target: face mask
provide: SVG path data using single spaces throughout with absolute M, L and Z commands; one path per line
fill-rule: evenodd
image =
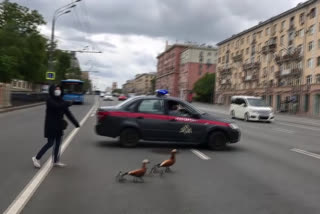
M 59 96 L 61 95 L 61 90 L 55 90 L 54 93 L 54 95 L 58 97 Z

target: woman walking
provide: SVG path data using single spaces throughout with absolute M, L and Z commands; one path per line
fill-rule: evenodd
M 35 157 L 32 157 L 33 165 L 37 168 L 41 167 L 40 161 L 41 157 L 45 154 L 48 149 L 54 146 L 53 151 L 53 165 L 62 167 L 66 165 L 59 161 L 60 146 L 63 134 L 63 130 L 65 129 L 67 125 L 66 121 L 63 120 L 63 116 L 66 115 L 69 120 L 78 128 L 80 126 L 78 122 L 70 111 L 68 106 L 71 106 L 71 103 L 67 102 L 62 99 L 62 91 L 59 85 L 51 85 L 49 89 L 49 97 L 46 103 L 45 129 L 45 136 L 48 140 L 47 144 L 42 147 Z

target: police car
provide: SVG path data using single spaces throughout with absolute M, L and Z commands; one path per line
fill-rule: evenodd
M 120 143 L 126 147 L 135 147 L 139 142 L 139 140 L 154 141 L 191 142 L 192 143 L 205 144 L 211 149 L 221 149 L 228 143 L 237 143 L 240 139 L 240 132 L 239 128 L 236 124 L 201 111 L 197 109 L 188 103 L 177 98 L 166 96 L 167 90 L 158 90 L 156 96 L 139 96 L 131 98 L 123 102 L 116 106 L 100 107 L 97 112 L 97 123 L 95 129 L 98 135 L 115 138 L 120 136 Z

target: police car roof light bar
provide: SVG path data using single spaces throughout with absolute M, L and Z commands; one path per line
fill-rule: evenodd
M 164 89 L 158 89 L 160 90 L 156 90 L 156 93 L 158 97 L 167 95 L 168 93 L 168 91 Z

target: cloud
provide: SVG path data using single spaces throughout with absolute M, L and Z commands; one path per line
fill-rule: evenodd
M 137 0 L 112 0 L 108 1 L 94 0 L 82 0 L 69 14 L 59 17 L 56 27 L 56 37 L 59 43 L 59 48 L 80 50 L 85 47 L 89 50 L 102 51 L 102 54 L 77 54 L 82 68 L 100 71 L 99 75 L 93 74 L 100 78 L 99 85 L 111 85 L 112 80 L 121 84 L 138 73 L 151 72 L 156 71 L 156 57 L 164 48 L 165 40 L 174 41 L 194 41 L 200 43 L 208 43 L 213 45 L 245 29 L 295 6 L 300 1 L 294 0 L 268 0 L 263 1 L 249 0 Z M 41 28 L 41 32 L 49 37 L 52 17 L 55 8 L 71 2 L 71 0 L 57 0 L 53 1 L 33 0 L 16 0 L 16 2 L 37 10 L 43 15 L 48 24 Z

